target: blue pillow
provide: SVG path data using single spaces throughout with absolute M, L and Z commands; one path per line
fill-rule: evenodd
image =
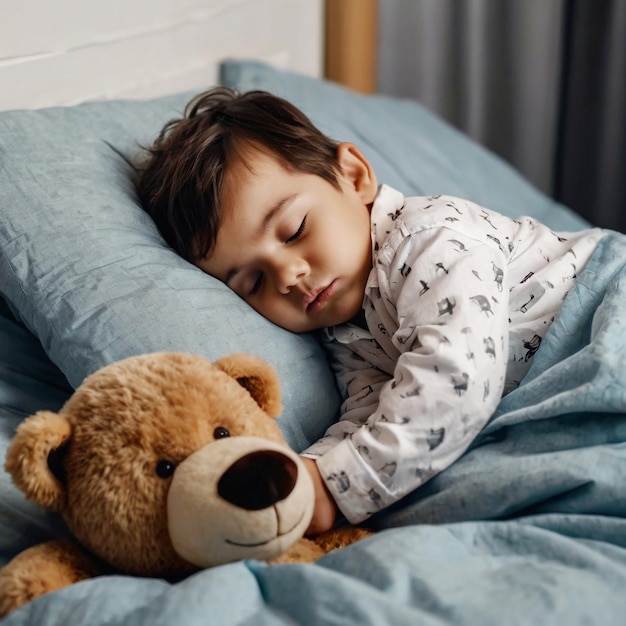
M 238 350 L 260 355 L 276 367 L 282 382 L 285 409 L 279 423 L 290 445 L 299 451 L 319 437 L 335 416 L 339 401 L 334 381 L 320 346 L 312 336 L 299 336 L 280 329 L 258 315 L 225 286 L 177 256 L 163 241 L 148 215 L 139 206 L 133 186 L 134 169 L 132 163 L 139 153 L 139 144 L 149 144 L 166 121 L 179 115 L 192 94 L 187 93 L 154 100 L 102 102 L 70 107 L 0 113 L 0 292 L 17 318 L 39 339 L 46 353 L 74 387 L 95 370 L 111 362 L 135 354 L 158 351 L 183 351 L 203 354 L 211 360 Z M 14 351 L 12 368 L 20 368 L 20 352 Z

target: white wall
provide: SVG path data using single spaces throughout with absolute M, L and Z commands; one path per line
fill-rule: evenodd
M 150 97 L 187 89 L 205 88 L 216 81 L 216 61 L 226 57 L 255 57 L 314 76 L 322 74 L 323 26 L 323 0 L 0 0 L 0 109 L 26 108 L 75 103 L 86 100 L 126 97 Z

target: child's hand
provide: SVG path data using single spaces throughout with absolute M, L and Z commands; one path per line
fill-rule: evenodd
M 315 491 L 315 507 L 312 520 L 306 532 L 306 535 L 315 535 L 331 529 L 335 523 L 337 515 L 337 507 L 326 486 L 320 474 L 315 460 L 307 457 L 301 457 L 312 479 Z

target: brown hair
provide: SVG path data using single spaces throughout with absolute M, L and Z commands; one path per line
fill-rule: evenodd
M 252 91 L 241 94 L 230 88 L 216 87 L 193 98 L 186 106 L 183 118 L 167 122 L 151 147 L 147 148 L 148 156 L 140 168 L 137 190 L 144 209 L 150 214 L 167 243 L 184 258 L 193 262 L 208 255 L 214 247 L 222 218 L 221 197 L 225 176 L 231 164 L 242 157 L 242 148 L 250 144 L 260 146 L 270 151 L 290 170 L 320 176 L 338 188 L 337 143 L 320 132 L 303 112 L 287 101 L 264 91 Z

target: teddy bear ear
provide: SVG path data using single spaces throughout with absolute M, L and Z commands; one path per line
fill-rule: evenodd
M 17 487 L 23 491 L 26 497 L 43 508 L 53 511 L 60 511 L 64 505 L 66 493 L 63 482 L 62 459 L 73 430 L 68 420 L 58 414 L 48 411 L 40 411 L 29 417 L 20 424 L 7 452 L 5 468 L 12 478 Z
M 237 381 L 243 387 L 248 391 L 260 407 L 271 417 L 278 417 L 281 413 L 283 408 L 280 399 L 280 385 L 277 373 L 272 366 L 259 357 L 242 353 L 236 353 L 216 361 L 215 365 Z

